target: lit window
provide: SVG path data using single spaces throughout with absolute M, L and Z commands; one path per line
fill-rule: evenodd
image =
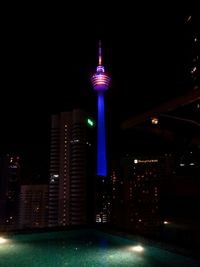
M 190 16 L 192 15 L 188 16 L 187 21 L 188 22 L 191 20 L 192 16 Z
M 151 119 L 151 123 L 156 125 L 157 123 L 158 125 L 158 118 L 154 117 L 152 118 Z
M 195 66 L 191 71 L 191 73 L 194 73 L 197 69 Z

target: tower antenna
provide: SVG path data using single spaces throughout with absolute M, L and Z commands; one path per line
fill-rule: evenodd
M 101 44 L 101 40 L 99 40 L 99 66 L 101 66 L 102 62 L 102 53 Z

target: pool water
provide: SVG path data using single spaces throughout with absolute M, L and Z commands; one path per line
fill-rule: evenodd
M 4 243 L 0 243 L 0 266 L 3 267 L 59 267 L 105 267 L 110 266 L 119 267 L 158 267 L 162 266 L 177 267 L 185 267 L 189 266 L 194 267 L 200 266 L 198 262 L 193 259 L 164 250 L 157 247 L 147 245 L 131 240 L 92 230 L 78 230 L 74 231 L 58 232 L 14 235 L 6 238 Z

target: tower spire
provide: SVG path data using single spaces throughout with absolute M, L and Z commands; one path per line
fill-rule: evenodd
M 99 66 L 101 66 L 102 62 L 102 57 L 101 44 L 101 40 L 99 40 Z

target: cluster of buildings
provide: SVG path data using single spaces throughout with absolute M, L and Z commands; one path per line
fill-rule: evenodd
M 20 158 L 8 155 L 1 157 L 0 179 L 1 183 L 0 202 L 1 207 L 0 214 L 0 229 L 20 229 L 67 226 L 74 225 L 91 225 L 94 223 L 113 223 L 116 227 L 136 230 L 147 231 L 155 229 L 161 222 L 159 202 L 161 182 L 166 176 L 166 161 L 168 157 L 163 158 L 147 157 L 129 157 L 121 158 L 118 163 L 114 162 L 112 169 L 104 180 L 100 182 L 95 172 L 95 145 L 94 138 L 95 128 L 87 124 L 87 118 L 82 110 L 75 110 L 71 112 L 64 112 L 58 115 L 52 116 L 51 142 L 49 184 L 21 184 L 21 169 Z
M 184 153 L 178 155 L 175 149 L 173 154 L 170 150 L 157 145 L 160 141 L 166 144 L 171 144 L 178 149 L 174 144 L 177 140 L 181 140 L 180 133 L 171 128 L 174 120 L 176 126 L 179 121 L 182 128 L 185 122 L 198 130 L 198 134 L 190 136 L 191 141 L 199 145 L 199 123 L 191 118 L 183 117 L 184 112 L 175 114 L 174 111 L 181 107 L 194 105 L 199 113 L 199 89 L 195 88 L 193 92 L 184 97 L 126 121 L 122 125 L 121 130 L 124 134 L 120 138 L 119 152 L 108 164 L 106 156 L 106 142 L 104 108 L 104 94 L 109 86 L 110 79 L 105 73 L 102 62 L 100 45 L 99 50 L 99 64 L 96 71 L 91 80 L 98 97 L 98 118 L 97 123 L 83 110 L 78 109 L 53 115 L 51 124 L 49 178 L 47 184 L 32 184 L 24 185 L 21 181 L 21 160 L 18 156 L 6 155 L 0 157 L 0 230 L 54 227 L 62 227 L 82 225 L 105 224 L 111 224 L 118 228 L 140 233 L 155 233 L 161 228 L 166 215 L 163 208 L 168 203 L 164 188 L 173 176 L 173 181 L 180 178 L 173 166 L 185 167 L 186 164 L 196 170 L 193 176 L 197 175 L 200 168 L 200 163 L 194 160 L 184 161 Z M 151 146 L 146 147 L 147 138 Z M 147 134 L 142 140 L 142 133 Z M 134 137 L 139 133 L 140 139 Z M 177 154 L 181 161 L 177 161 Z
M 94 166 L 95 152 L 93 120 L 87 116 L 85 112 L 77 109 L 70 112 L 64 112 L 52 116 L 51 131 L 50 154 L 49 184 L 29 184 L 27 185 L 21 184 L 21 167 L 20 158 L 8 155 L 0 157 L 0 190 L 0 227 L 6 229 L 18 228 L 51 227 L 74 225 L 85 225 L 93 221 L 90 208 L 94 209 L 93 206 L 93 188 L 95 172 Z
M 180 154 L 177 161 L 177 153 L 171 153 L 166 149 L 166 153 L 160 153 L 152 148 L 158 140 L 151 138 L 145 122 L 139 122 L 141 129 L 148 133 L 149 142 L 154 144 L 143 152 L 141 143 L 138 150 L 134 142 L 135 138 L 133 132 L 135 125 L 132 120 L 133 126 L 121 130 L 123 134 L 120 151 L 121 155 L 111 161 L 106 175 L 98 175 L 96 171 L 96 152 L 97 143 L 96 136 L 97 130 L 96 123 L 84 110 L 75 109 L 70 112 L 63 112 L 52 116 L 51 126 L 49 179 L 47 184 L 21 184 L 21 171 L 23 163 L 19 156 L 5 155 L 0 157 L 0 229 L 19 229 L 53 227 L 64 227 L 76 225 L 111 224 L 118 228 L 139 233 L 155 233 L 161 228 L 165 219 L 170 216 L 170 206 L 177 206 L 175 191 L 185 184 L 186 189 L 189 181 L 194 180 L 193 187 L 197 180 L 200 168 L 197 154 L 195 157 L 195 151 L 191 149 Z M 158 123 L 151 125 L 153 131 L 159 128 L 154 135 L 158 136 L 162 133 L 164 140 L 166 136 L 160 122 L 161 118 L 157 117 Z M 197 135 L 192 135 L 191 142 L 199 142 L 196 138 L 199 134 L 195 131 Z M 131 136 L 127 135 L 131 128 Z M 195 103 L 198 109 L 198 99 Z M 184 199 L 186 196 L 178 195 Z M 137 126 L 135 132 L 139 131 Z M 176 208 L 181 210 L 181 206 Z

